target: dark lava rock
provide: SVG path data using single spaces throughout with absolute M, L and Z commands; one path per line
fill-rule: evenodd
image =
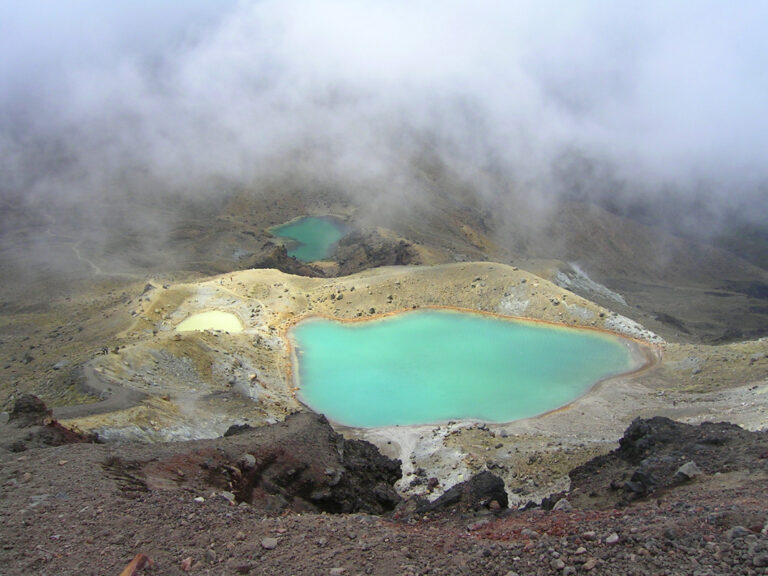
M 7 424 L 3 426 L 0 435 L 3 440 L 0 447 L 13 452 L 20 452 L 31 448 L 88 442 L 98 442 L 98 437 L 94 434 L 86 435 L 66 428 L 53 418 L 52 412 L 40 398 L 28 394 L 18 397 L 9 415 Z
M 629 481 L 624 484 L 624 489 L 627 491 L 639 496 L 645 496 L 654 491 L 657 485 L 657 482 L 654 477 L 649 471 L 642 469 L 636 469 Z
M 9 415 L 8 423 L 14 425 L 19 428 L 25 428 L 33 426 L 43 426 L 52 420 L 52 412 L 41 399 L 33 395 L 25 394 L 16 399 L 14 406 Z
M 529 501 L 524 505 L 523 509 L 526 510 L 534 508 L 539 507 L 545 510 L 553 510 L 555 506 L 558 502 L 566 497 L 568 493 L 567 491 L 559 491 L 561 492 L 554 493 L 542 499 L 540 505 L 533 501 Z
M 280 514 L 284 511 L 381 514 L 394 509 L 401 499 L 392 486 L 401 476 L 401 462 L 382 455 L 374 445 L 361 440 L 347 440 L 334 431 L 324 416 L 306 412 L 289 415 L 284 422 L 266 426 L 239 430 L 236 434 L 215 440 L 192 441 L 183 445 L 183 452 L 179 452 L 180 445 L 166 445 L 166 455 L 123 463 L 121 469 L 130 469 L 132 478 L 139 482 L 150 477 L 155 485 L 172 486 L 176 489 L 204 494 L 213 490 L 233 493 L 236 501 L 248 503 L 266 513 Z
M 766 468 L 758 462 L 760 450 L 765 446 L 768 439 L 768 432 L 750 432 L 734 424 L 723 422 L 717 423 L 705 422 L 697 426 L 681 423 L 662 417 L 655 417 L 650 419 L 637 419 L 629 426 L 620 442 L 620 447 L 616 453 L 619 458 L 631 464 L 639 464 L 644 467 L 661 473 L 663 477 L 673 476 L 682 463 L 694 460 L 702 471 L 709 474 L 740 469 Z
M 285 273 L 310 277 L 324 277 L 325 275 L 322 270 L 311 265 L 300 261 L 294 257 L 288 256 L 286 247 L 269 243 L 265 246 L 272 251 L 265 256 L 257 259 L 249 264 L 250 268 L 263 269 L 276 269 Z
M 243 423 L 245 424 L 233 424 L 224 432 L 223 436 L 227 437 L 236 435 L 252 429 L 251 425 Z
M 386 238 L 374 230 L 368 233 L 360 232 L 354 232 L 341 239 L 336 249 L 336 259 L 340 266 L 339 275 L 346 275 L 363 270 L 382 266 L 415 264 L 419 263 L 417 254 L 410 243 L 405 241 Z
M 605 505 L 625 504 L 634 499 L 645 497 L 659 490 L 674 487 L 689 481 L 689 477 L 678 472 L 684 464 L 694 462 L 699 473 L 711 474 L 743 470 L 749 471 L 768 470 L 768 463 L 760 455 L 768 442 L 768 432 L 750 432 L 734 424 L 705 422 L 697 426 L 676 422 L 663 416 L 647 419 L 635 419 L 628 428 L 619 443 L 619 448 L 608 454 L 593 459 L 570 472 L 571 484 L 569 500 L 591 494 L 591 505 L 601 505 L 594 498 L 603 498 Z
M 399 503 L 395 513 L 397 518 L 406 519 L 429 512 L 441 512 L 447 510 L 457 510 L 463 512 L 475 512 L 483 510 L 493 510 L 506 509 L 508 505 L 508 500 L 503 479 L 487 471 L 483 471 L 467 481 L 454 485 L 441 496 L 432 502 L 421 496 L 413 496 Z
M 451 507 L 459 507 L 466 510 L 477 510 L 481 508 L 490 508 L 491 502 L 495 500 L 501 508 L 508 508 L 508 499 L 503 479 L 486 470 L 466 481 L 452 487 L 430 505 L 430 509 L 434 510 Z

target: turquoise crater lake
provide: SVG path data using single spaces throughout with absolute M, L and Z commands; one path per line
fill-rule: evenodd
M 311 262 L 324 259 L 332 256 L 338 241 L 346 235 L 346 229 L 343 223 L 332 217 L 304 217 L 270 229 L 270 233 L 276 236 L 287 240 L 286 245 L 288 255 L 304 262 Z
M 421 310 L 362 322 L 346 323 L 322 319 L 311 319 L 300 322 L 288 332 L 294 347 L 294 372 L 299 388 L 299 398 L 312 409 L 343 425 L 362 427 L 423 424 L 462 419 L 503 422 L 534 416 L 566 405 L 586 392 L 600 380 L 636 369 L 641 363 L 630 341 L 610 334 L 448 310 Z

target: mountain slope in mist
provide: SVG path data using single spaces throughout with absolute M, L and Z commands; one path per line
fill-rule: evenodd
M 479 1 L 470 6 L 460 2 L 255 1 L 122 6 L 89 0 L 65 6 L 36 1 L 0 5 L 0 74 L 7 89 L 0 92 L 0 188 L 3 270 L 31 288 L 62 287 L 61 278 L 112 280 L 150 273 L 215 273 L 246 266 L 269 254 L 267 227 L 311 211 L 341 213 L 361 230 L 384 228 L 423 248 L 424 261 L 483 259 L 573 261 L 646 314 L 678 318 L 689 332 L 712 338 L 764 332 L 768 218 L 766 150 L 768 86 L 762 70 L 768 51 L 760 23 L 768 17 L 764 2 L 744 2 L 735 8 L 708 1 L 691 8 L 652 1 L 639 6 L 625 4 Z M 4 284 L 2 300 L 13 303 L 18 287 Z

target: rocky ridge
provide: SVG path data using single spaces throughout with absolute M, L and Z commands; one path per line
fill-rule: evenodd
M 221 439 L 150 445 L 77 443 L 42 447 L 28 444 L 22 452 L 0 449 L 0 513 L 2 540 L 0 563 L 4 574 L 274 574 L 288 571 L 295 574 L 584 574 L 768 574 L 768 432 L 750 432 L 729 424 L 684 425 L 664 418 L 638 419 L 627 429 L 616 450 L 571 471 L 572 489 L 538 505 L 507 509 L 503 482 L 487 470 L 430 502 L 415 497 L 403 502 L 391 486 L 401 473 L 399 462 L 383 457 L 372 444 L 341 438 L 321 416 L 300 412 L 278 424 L 257 428 L 241 427 Z M 41 420 L 16 417 L 1 426 L 33 431 Z M 637 469 L 655 482 L 644 494 L 633 489 Z M 40 405 L 27 398 L 15 414 L 40 413 Z

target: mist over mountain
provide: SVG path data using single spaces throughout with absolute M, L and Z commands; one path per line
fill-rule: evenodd
M 246 1 L 107 4 L 90 0 L 62 3 L 6 2 L 0 9 L 0 169 L 3 175 L 0 192 L 8 205 L 53 209 L 90 222 L 131 221 L 144 235 L 162 234 L 168 210 L 179 198 L 214 203 L 234 188 L 258 194 L 268 181 L 333 188 L 359 205 L 373 204 L 381 222 L 430 205 L 436 171 L 444 173 L 482 208 L 494 212 L 503 237 L 513 229 L 544 227 L 563 200 L 597 203 L 614 213 L 661 225 L 679 233 L 711 236 L 746 222 L 761 229 L 767 221 L 768 81 L 762 71 L 768 50 L 760 24 L 768 15 L 765 3 L 670 5 L 664 2 L 565 5 L 557 2 L 456 2 Z

